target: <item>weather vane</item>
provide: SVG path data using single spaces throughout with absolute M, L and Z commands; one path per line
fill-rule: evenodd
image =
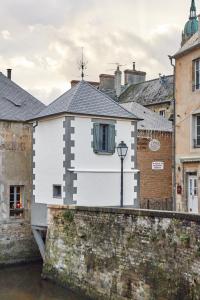
M 81 76 L 82 80 L 84 80 L 85 74 L 85 72 L 84 72 L 87 68 L 87 63 L 89 62 L 85 61 L 84 56 L 84 49 L 82 46 L 82 56 L 80 61 L 79 62 L 79 70 L 81 70 Z

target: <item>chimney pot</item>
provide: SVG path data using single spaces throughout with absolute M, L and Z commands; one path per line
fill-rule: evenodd
M 7 69 L 7 78 L 11 80 L 12 76 L 12 69 Z

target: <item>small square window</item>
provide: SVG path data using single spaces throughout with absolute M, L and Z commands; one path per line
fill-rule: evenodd
M 166 117 L 165 116 L 165 110 L 160 110 L 159 112 L 160 116 Z
M 62 186 L 60 185 L 53 185 L 53 197 L 56 198 L 61 198 L 62 196 L 62 192 L 61 189 L 62 191 Z

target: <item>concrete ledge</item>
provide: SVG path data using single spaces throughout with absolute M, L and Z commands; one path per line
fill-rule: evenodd
M 153 210 L 139 209 L 121 208 L 101 207 L 88 207 L 69 205 L 62 205 L 64 206 L 58 205 L 48 205 L 48 209 L 52 209 L 65 210 L 67 209 L 71 210 L 89 212 L 94 212 L 99 213 L 97 212 L 112 214 L 120 214 L 138 216 L 144 217 L 161 218 L 177 219 L 181 220 L 190 221 L 200 222 L 200 214 L 192 214 L 180 212 L 161 211 Z

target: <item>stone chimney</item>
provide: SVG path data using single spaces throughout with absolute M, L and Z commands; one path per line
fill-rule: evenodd
M 12 76 L 12 69 L 7 69 L 7 78 L 11 80 Z
M 141 71 L 137 71 L 135 67 L 135 62 L 133 62 L 133 69 L 131 70 L 128 69 L 124 71 L 124 79 L 125 85 L 137 84 L 145 81 L 146 79 L 146 72 Z
M 119 68 L 119 66 L 118 66 L 116 71 L 115 72 L 115 89 L 117 97 L 119 97 L 121 93 L 121 85 L 122 73 Z
M 99 77 L 100 81 L 99 88 L 101 90 L 113 90 L 115 86 L 114 83 L 115 80 L 114 75 L 104 74 L 100 74 Z

